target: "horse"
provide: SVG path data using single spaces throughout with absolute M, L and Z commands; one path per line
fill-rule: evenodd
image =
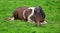
M 45 13 L 42 9 L 41 6 L 37 6 L 35 7 L 20 7 L 14 10 L 13 15 L 12 13 L 12 17 L 8 18 L 8 20 L 12 20 L 17 19 L 26 21 L 30 22 L 35 23 L 38 28 L 40 24 L 46 24 L 48 22 L 45 21 L 45 17 L 46 17 Z

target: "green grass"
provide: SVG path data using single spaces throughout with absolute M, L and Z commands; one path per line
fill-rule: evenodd
M 0 33 L 60 33 L 60 0 L 0 0 Z M 46 25 L 40 25 L 40 27 L 36 27 L 35 24 L 29 23 L 25 21 L 20 20 L 6 21 L 5 22 L 4 18 L 9 17 L 10 17 L 15 9 L 22 6 L 30 6 L 28 7 L 35 6 L 39 6 L 37 5 L 41 6 L 46 14 L 46 20 L 48 24 Z

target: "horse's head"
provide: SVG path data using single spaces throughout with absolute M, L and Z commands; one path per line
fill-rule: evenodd
M 35 9 L 34 13 L 35 17 L 35 21 L 37 26 L 38 26 L 43 22 L 44 22 L 45 17 L 45 13 L 44 12 L 40 6 L 37 6 Z

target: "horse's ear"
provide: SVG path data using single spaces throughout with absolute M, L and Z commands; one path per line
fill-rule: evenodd
M 37 12 L 43 11 L 42 10 L 41 6 L 36 6 L 35 9 L 36 13 Z
M 40 7 L 36 7 L 34 10 L 35 14 L 37 11 L 38 13 L 40 9 L 38 8 Z
M 36 6 L 36 9 L 38 9 L 42 10 L 41 6 Z

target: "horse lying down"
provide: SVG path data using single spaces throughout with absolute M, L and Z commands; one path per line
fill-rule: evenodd
M 34 7 L 20 7 L 16 9 L 15 10 L 12 15 L 12 17 L 7 20 L 12 20 L 16 19 L 23 20 L 34 23 L 36 23 L 36 24 L 38 28 L 40 24 L 46 24 L 47 22 L 45 20 L 45 13 L 42 9 L 41 6 L 38 6 Z

